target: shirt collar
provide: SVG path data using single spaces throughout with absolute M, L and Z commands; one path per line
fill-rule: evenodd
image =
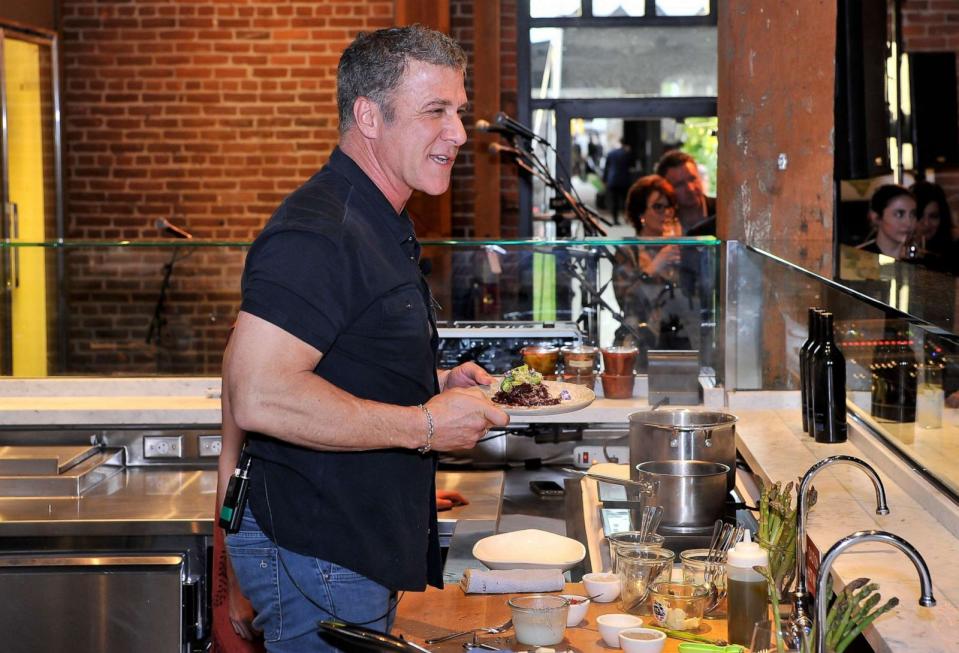
M 382 192 L 373 182 L 357 163 L 337 146 L 332 152 L 328 165 L 334 170 L 345 177 L 353 187 L 357 189 L 370 203 L 377 212 L 377 216 L 382 215 L 396 242 L 408 242 L 411 236 L 415 241 L 415 236 L 413 224 L 405 208 L 399 215 Z

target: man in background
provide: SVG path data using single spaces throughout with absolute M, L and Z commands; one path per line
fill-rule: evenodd
M 700 176 L 697 163 L 692 156 L 679 150 L 670 150 L 663 154 L 656 166 L 656 173 L 669 181 L 676 193 L 678 205 L 678 216 L 684 235 L 695 236 L 716 235 L 715 216 L 715 203 L 713 199 L 706 196 L 704 185 Z
M 613 150 L 607 155 L 603 178 L 606 189 L 607 198 L 613 224 L 619 224 L 618 214 L 624 207 L 627 194 L 632 181 L 632 167 L 634 163 L 634 157 L 630 145 L 620 140 L 620 147 Z

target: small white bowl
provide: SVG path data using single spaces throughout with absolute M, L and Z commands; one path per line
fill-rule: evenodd
M 620 647 L 626 653 L 660 653 L 664 647 L 666 638 L 666 634 L 660 631 L 648 628 L 627 628 L 619 631 L 619 639 Z
M 587 595 L 592 597 L 598 603 L 608 603 L 617 599 L 621 590 L 621 586 L 619 576 L 615 574 L 607 572 L 601 573 L 588 573 L 582 576 L 582 581 Z
M 624 630 L 637 628 L 643 626 L 643 621 L 640 617 L 628 614 L 615 613 L 600 615 L 597 619 L 598 628 L 603 640 L 609 646 L 615 648 L 620 648 L 619 633 Z
M 563 594 L 559 595 L 570 601 L 569 609 L 567 615 L 567 627 L 572 627 L 578 625 L 586 616 L 590 603 L 590 599 L 585 596 L 569 594 Z M 577 603 L 573 603 L 573 601 L 581 601 Z

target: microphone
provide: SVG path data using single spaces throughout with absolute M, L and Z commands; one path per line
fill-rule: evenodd
M 488 145 L 488 152 L 491 154 L 507 153 L 522 156 L 526 153 L 517 148 L 507 146 L 497 142 L 493 142 Z M 484 120 L 479 122 L 485 122 Z
M 486 120 L 478 120 L 475 124 L 475 128 L 479 131 L 490 133 L 497 133 L 505 136 L 514 137 L 518 136 L 526 140 L 533 140 L 548 144 L 546 140 L 538 136 L 528 128 L 511 118 L 503 112 L 499 112 L 496 116 L 495 121 L 495 125 Z
M 172 237 L 186 239 L 192 239 L 193 235 L 184 229 L 173 224 L 165 218 L 158 218 L 155 223 L 156 228 L 164 234 Z

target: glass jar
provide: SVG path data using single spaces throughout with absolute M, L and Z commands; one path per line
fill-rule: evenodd
M 664 536 L 656 533 L 647 533 L 643 538 L 640 531 L 626 531 L 612 534 L 607 537 L 609 547 L 610 569 L 613 573 L 617 573 L 616 561 L 621 556 L 629 556 L 636 552 L 656 548 L 661 548 L 665 540 Z
M 648 548 L 648 549 L 636 551 L 628 555 L 620 555 L 617 559 L 617 567 L 621 582 L 621 603 L 623 612 L 631 614 L 650 614 L 650 588 L 657 583 L 669 580 L 675 555 L 672 551 L 660 548 Z
M 614 346 L 602 348 L 603 367 L 606 374 L 617 376 L 633 375 L 638 354 L 638 349 L 633 346 Z
M 508 600 L 517 642 L 531 646 L 550 646 L 561 642 L 565 635 L 569 605 L 569 600 L 557 595 L 535 594 L 515 597 Z
M 689 549 L 681 553 L 682 577 L 684 583 L 704 586 L 710 590 L 707 578 L 707 557 L 710 550 L 704 548 L 700 549 Z M 710 563 L 710 580 L 716 587 L 715 607 L 710 610 L 708 601 L 704 615 L 706 619 L 726 618 L 726 583 L 725 556 L 719 562 Z

